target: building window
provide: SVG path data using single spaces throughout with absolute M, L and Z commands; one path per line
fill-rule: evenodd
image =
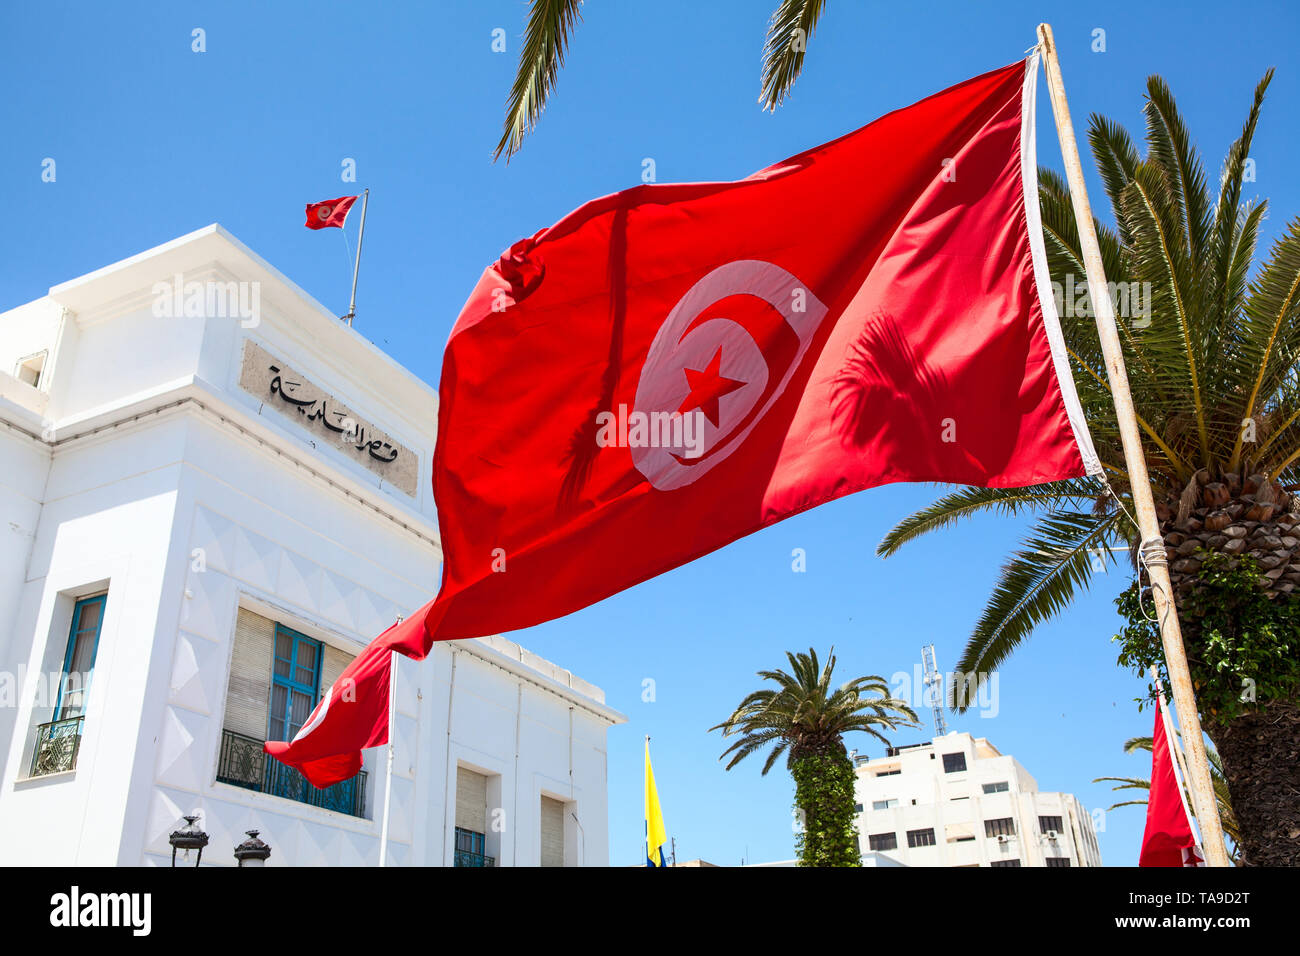
M 238 611 L 216 781 L 357 817 L 365 817 L 365 799 L 368 776 L 364 769 L 349 779 L 323 789 L 315 788 L 295 769 L 264 755 L 264 740 L 292 740 L 318 703 L 321 687 L 330 687 L 351 660 L 345 653 L 243 608 Z
M 896 849 L 898 845 L 897 836 L 895 832 L 890 832 L 869 835 L 869 849 L 873 851 L 883 851 Z
M 277 623 L 275 638 L 270 709 L 268 723 L 268 740 L 291 741 L 310 715 L 316 704 L 318 695 L 322 644 Z
M 943 756 L 944 773 L 950 773 L 961 772 L 967 769 L 965 754 L 960 753 L 945 754 Z
M 984 821 L 986 834 L 986 837 L 994 837 L 1002 835 L 1010 836 L 1015 834 L 1015 824 L 1013 818 L 999 818 Z
M 864 805 L 860 803 L 856 803 L 854 806 L 854 813 L 862 813 L 864 810 Z
M 995 868 L 999 867 L 1008 868 L 1021 866 L 1021 861 L 1018 859 L 1010 859 L 1006 860 L 991 861 L 990 866 Z
M 983 793 L 988 794 L 1007 792 L 1009 789 L 1009 784 L 1006 780 L 999 782 L 982 784 Z
M 1069 868 L 1071 865 L 1071 860 L 1067 857 L 1049 857 L 1045 859 L 1045 866 L 1051 868 Z
M 1064 831 L 1063 820 L 1062 816 L 1038 816 L 1040 832 L 1044 834 L 1053 831 L 1060 833 Z
M 81 737 L 87 697 L 101 632 L 107 595 L 102 594 L 77 600 L 74 607 L 52 721 L 38 726 L 31 765 L 31 777 L 75 770 Z
M 890 770 L 886 770 L 880 771 L 875 774 L 876 777 L 883 777 L 887 776 L 898 775 L 901 773 L 901 769 L 894 769 Z
M 545 867 L 563 867 L 565 863 L 564 855 L 565 805 L 561 801 L 542 795 L 540 799 L 540 866 Z
M 898 802 L 897 798 L 873 801 L 872 806 L 874 810 L 883 810 L 892 808 L 897 806 Z
M 495 867 L 495 859 L 485 855 L 485 834 L 462 828 L 457 826 L 454 831 L 455 843 L 454 867 Z
M 926 829 L 912 830 L 907 831 L 908 847 L 913 848 L 936 845 L 935 831 L 931 828 Z
M 39 388 L 47 353 L 43 351 L 19 360 L 15 369 L 15 378 L 24 383 L 34 388 Z

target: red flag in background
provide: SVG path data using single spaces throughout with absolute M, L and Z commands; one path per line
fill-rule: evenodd
M 1203 856 L 1191 826 L 1189 813 L 1175 767 L 1161 702 L 1157 700 L 1152 752 L 1152 766 L 1146 823 L 1138 866 L 1157 867 L 1204 866 Z
M 306 219 L 305 226 L 310 229 L 316 230 L 329 227 L 343 228 L 348 212 L 359 196 L 349 196 L 306 205 Z
M 431 641 L 519 629 L 569 613 L 801 511 L 869 487 L 896 481 L 936 481 L 1011 488 L 1098 472 L 1057 324 L 1039 223 L 1032 121 L 1036 57 L 970 80 L 738 182 L 644 185 L 591 202 L 511 249 L 485 272 L 454 327 L 444 358 L 433 480 L 445 554 L 442 588 L 427 624 Z
M 316 787 L 323 788 L 354 776 L 362 767 L 361 749 L 385 745 L 389 739 L 389 705 L 392 659 L 393 651 L 418 659 L 425 656 L 424 626 L 425 608 L 405 621 L 396 623 L 368 645 L 351 663 L 327 691 L 291 742 L 266 742 L 263 749 L 274 758 L 297 769 Z

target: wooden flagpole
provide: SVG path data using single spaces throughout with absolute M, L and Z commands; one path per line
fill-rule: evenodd
M 1214 796 L 1210 771 L 1167 566 L 1167 556 L 1156 513 L 1116 323 L 1095 228 L 1051 27 L 1044 22 L 1037 29 L 1053 110 L 1079 234 L 1089 292 L 1116 411 L 1141 540 L 1141 551 L 1149 576 L 1160 627 L 1163 649 L 1189 766 L 1188 782 L 1209 865 L 1230 867 Z

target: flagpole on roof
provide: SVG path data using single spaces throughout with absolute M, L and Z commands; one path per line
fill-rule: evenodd
M 1078 228 L 1087 282 L 1116 412 L 1141 541 L 1140 556 L 1147 569 L 1159 621 L 1164 654 L 1189 765 L 1189 786 L 1210 866 L 1230 866 L 1214 796 L 1211 775 L 1167 565 L 1167 556 L 1155 508 L 1112 304 L 1106 278 L 1051 27 L 1043 22 L 1037 29 L 1053 111 Z
M 386 866 L 390 827 L 390 812 L 391 808 L 395 741 L 395 715 L 397 667 L 397 651 L 390 651 L 390 663 L 388 714 L 388 742 L 387 746 L 385 784 L 380 840 L 379 864 L 381 868 Z M 396 622 L 400 622 L 404 619 L 399 616 Z
M 363 205 L 360 223 L 358 240 L 352 285 L 349 311 L 343 318 L 350 328 L 355 314 L 355 303 L 360 259 L 363 240 L 369 189 L 365 188 L 363 194 Z

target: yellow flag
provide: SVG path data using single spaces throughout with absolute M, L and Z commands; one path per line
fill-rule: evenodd
M 663 851 L 667 838 L 649 754 L 649 736 L 645 744 L 645 808 L 646 830 L 646 867 L 665 867 L 666 863 Z

